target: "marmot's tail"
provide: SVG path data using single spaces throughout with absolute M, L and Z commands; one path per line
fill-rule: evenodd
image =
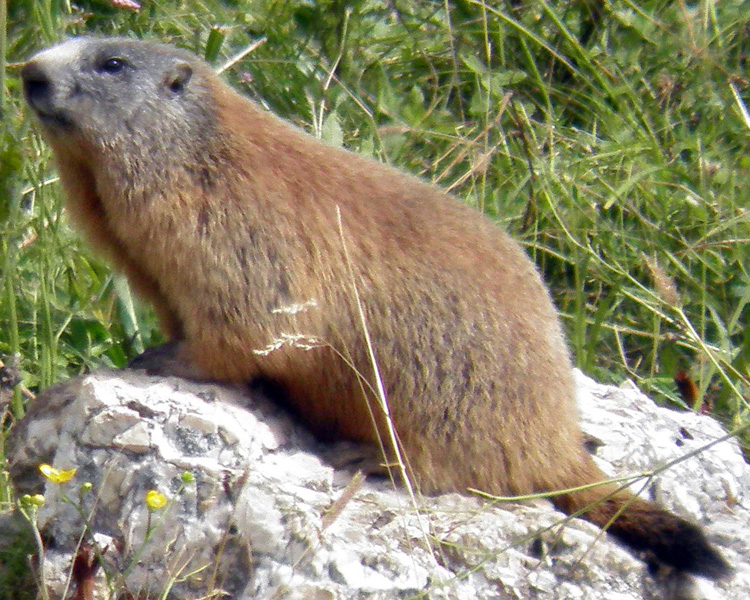
M 601 527 L 647 561 L 655 560 L 681 571 L 713 579 L 727 578 L 733 570 L 722 556 L 708 541 L 699 527 L 651 503 L 637 498 L 625 491 L 617 492 L 618 487 L 611 484 L 600 486 L 553 499 L 556 506 L 568 514 L 579 513 L 581 517 Z

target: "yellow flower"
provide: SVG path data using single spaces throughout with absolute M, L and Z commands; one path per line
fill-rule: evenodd
M 61 484 L 68 482 L 76 473 L 77 469 L 73 469 L 62 471 L 55 468 L 47 464 L 40 464 L 39 469 L 43 476 L 54 483 Z
M 158 510 L 162 508 L 167 504 L 167 500 L 166 496 L 156 490 L 151 490 L 146 493 L 145 502 L 147 507 L 150 511 L 154 511 Z

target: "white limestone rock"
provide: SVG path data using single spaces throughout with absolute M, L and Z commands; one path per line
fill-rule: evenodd
M 84 529 L 83 513 L 91 527 L 82 538 L 101 545 L 103 563 L 96 576 L 102 594 L 111 588 L 156 597 L 191 600 L 220 589 L 236 600 L 276 598 L 321 600 L 418 598 L 443 599 L 631 600 L 673 598 L 716 600 L 750 598 L 749 469 L 734 439 L 719 443 L 633 486 L 641 495 L 701 524 L 736 569 L 734 580 L 718 584 L 688 578 L 653 579 L 642 564 L 587 521 L 564 517 L 546 501 L 491 506 L 481 499 L 454 494 L 421 499 L 418 512 L 404 491 L 384 480 L 368 479 L 351 493 L 343 490 L 353 475 L 328 465 L 322 457 L 345 453 L 346 446 L 319 446 L 276 406 L 243 390 L 149 377 L 133 372 L 102 371 L 58 386 L 41 395 L 12 433 L 9 456 L 14 484 L 20 494 L 42 492 L 47 500 L 37 519 L 48 544 L 43 572 L 52 597 L 61 597 L 71 582 L 70 568 Z M 596 452 L 598 463 L 612 476 L 645 472 L 682 457 L 726 435 L 724 429 L 708 417 L 658 408 L 630 383 L 618 388 L 600 385 L 577 374 L 583 430 L 605 443 Z M 75 480 L 62 486 L 44 481 L 37 469 L 40 462 L 78 470 Z M 166 509 L 149 514 L 143 499 L 149 489 L 158 489 L 171 499 Z M 86 480 L 94 486 L 77 507 L 79 486 Z M 184 471 L 193 473 L 194 483 L 180 483 Z

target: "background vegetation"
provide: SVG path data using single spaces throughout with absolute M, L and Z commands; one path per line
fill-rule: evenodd
M 464 201 L 484 211 L 523 242 L 544 273 L 562 313 L 578 366 L 599 380 L 618 382 L 629 376 L 660 400 L 682 403 L 672 378 L 684 369 L 699 386 L 692 407 L 715 411 L 731 428 L 748 422 L 748 386 L 750 378 L 750 276 L 748 272 L 750 240 L 750 119 L 743 111 L 749 102 L 750 11 L 742 0 L 647 0 L 506 0 L 390 0 L 192 0 L 136 3 L 128 0 L 19 0 L 7 6 L 0 1 L 0 355 L 17 355 L 24 386 L 34 391 L 92 367 L 121 366 L 142 348 L 161 339 L 151 311 L 132 302 L 126 288 L 68 227 L 50 155 L 23 104 L 18 65 L 33 52 L 66 37 L 91 32 L 162 40 L 184 46 L 205 57 L 243 92 L 329 142 L 366 153 L 446 187 Z M 23 413 L 26 396 L 16 387 L 6 413 L 6 425 Z

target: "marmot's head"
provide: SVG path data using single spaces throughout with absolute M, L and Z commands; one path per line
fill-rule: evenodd
M 56 148 L 76 153 L 76 145 L 95 151 L 118 149 L 130 157 L 137 149 L 145 157 L 150 152 L 160 154 L 188 145 L 196 149 L 212 125 L 211 93 L 209 80 L 212 76 L 207 66 L 190 54 L 170 46 L 120 38 L 91 38 L 85 37 L 68 40 L 39 53 L 29 60 L 22 72 L 26 99 L 39 118 L 50 141 Z

